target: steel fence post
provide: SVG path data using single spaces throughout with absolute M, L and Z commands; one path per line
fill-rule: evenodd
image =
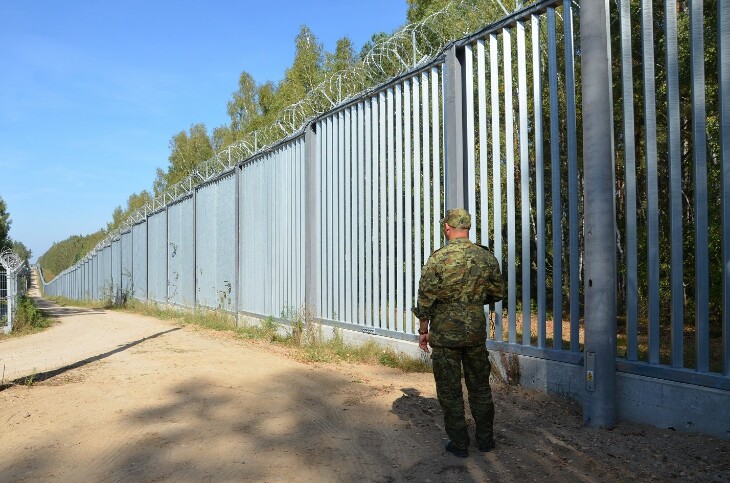
M 464 83 L 464 68 L 465 46 L 451 46 L 446 54 L 444 78 L 444 152 L 445 156 L 444 169 L 445 184 L 444 191 L 446 209 L 467 207 L 467 174 L 465 154 L 465 138 L 466 134 L 464 118 L 465 114 L 464 104 L 465 100 Z M 440 196 L 437 192 L 433 196 Z
M 316 145 L 316 125 L 312 122 L 305 130 L 305 202 L 304 239 L 305 245 L 304 276 L 305 314 L 314 317 L 320 315 L 317 303 L 320 295 L 318 290 L 319 286 L 320 252 L 320 242 L 319 237 L 321 220 L 318 215 L 320 203 L 320 167 Z
M 235 285 L 234 304 L 236 327 L 240 326 L 239 320 L 240 298 L 240 212 L 240 200 L 241 178 L 241 167 L 236 164 L 235 169 L 234 215 L 235 219 L 234 238 L 235 251 L 234 258 L 235 271 L 234 276 Z
M 583 110 L 584 215 L 585 249 L 585 276 L 584 280 L 585 302 L 585 356 L 584 363 L 586 387 L 583 408 L 584 422 L 590 426 L 612 427 L 616 421 L 616 243 L 615 216 L 612 93 L 609 34 L 609 3 L 605 0 L 581 2 L 580 16 Z

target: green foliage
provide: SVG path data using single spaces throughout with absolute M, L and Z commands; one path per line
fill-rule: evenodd
M 128 199 L 126 208 L 123 209 L 121 206 L 117 206 L 112 213 L 112 221 L 107 224 L 107 232 L 110 232 L 120 227 L 124 221 L 125 221 L 136 211 L 152 200 L 151 194 L 148 191 L 144 190 L 141 192 L 132 194 Z
M 11 248 L 20 258 L 26 262 L 26 265 L 32 256 L 32 251 L 23 244 L 22 242 L 13 240 L 11 243 Z
M 277 112 L 301 100 L 319 84 L 324 79 L 323 60 L 323 47 L 314 34 L 307 26 L 303 25 L 295 40 L 296 49 L 293 63 L 285 72 L 284 78 L 281 82 L 278 89 L 275 103 Z
M 231 120 L 230 129 L 240 131 L 249 126 L 260 116 L 257 97 L 258 89 L 255 80 L 252 75 L 245 71 L 243 71 L 239 79 L 239 89 L 233 93 L 233 98 L 227 103 L 227 111 L 228 115 Z
M 13 333 L 27 333 L 36 331 L 48 327 L 52 324 L 52 320 L 45 316 L 37 307 L 33 299 L 25 296 L 18 297 L 18 304 L 13 323 Z
M 337 41 L 335 53 L 325 53 L 325 61 L 324 68 L 326 72 L 339 72 L 351 67 L 356 63 L 356 59 L 352 42 L 348 37 L 343 37 Z
M 0 251 L 4 248 L 11 247 L 11 242 L 8 236 L 8 234 L 12 221 L 7 210 L 7 206 L 4 200 L 0 196 Z
M 106 235 L 105 230 L 101 230 L 88 236 L 78 235 L 72 236 L 63 241 L 54 243 L 51 248 L 38 258 L 38 262 L 42 269 L 45 280 L 49 281 L 56 277 L 60 272 L 73 265 L 96 246 Z
M 409 5 L 406 15 L 408 22 L 413 23 L 423 21 L 428 17 L 439 13 L 438 21 L 431 23 L 436 38 L 448 38 L 453 39 L 461 37 L 503 18 L 507 13 L 500 7 L 500 3 L 510 12 L 517 10 L 523 5 L 535 2 L 524 2 L 517 0 L 503 0 L 499 2 L 495 0 L 475 0 L 454 2 L 450 0 L 407 0 Z
M 182 130 L 170 140 L 170 145 L 169 165 L 166 171 L 158 168 L 153 187 L 155 195 L 159 195 L 164 189 L 177 183 L 192 173 L 199 164 L 211 158 L 215 154 L 204 124 L 200 123 L 191 126 L 188 132 Z

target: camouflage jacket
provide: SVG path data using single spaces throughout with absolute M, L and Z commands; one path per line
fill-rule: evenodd
M 430 345 L 435 346 L 456 347 L 482 345 L 486 337 L 486 319 L 483 305 L 501 300 L 504 296 L 505 286 L 497 260 L 487 248 L 473 243 L 467 238 L 452 239 L 446 246 L 432 253 L 423 269 L 419 285 L 417 305 L 413 310 L 414 315 L 420 319 L 430 319 Z

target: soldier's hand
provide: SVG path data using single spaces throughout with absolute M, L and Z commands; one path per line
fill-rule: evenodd
M 419 337 L 419 345 L 421 349 L 427 353 L 429 352 L 428 344 L 429 340 L 429 334 L 427 333 L 425 334 L 420 334 Z

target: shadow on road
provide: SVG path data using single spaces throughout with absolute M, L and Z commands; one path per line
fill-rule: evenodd
M 47 317 L 56 318 L 77 315 L 89 315 L 106 313 L 103 309 L 91 308 L 85 308 L 70 306 L 61 306 L 49 300 L 30 294 L 29 294 L 36 304 L 36 305 Z
M 0 391 L 4 390 L 14 385 L 25 385 L 31 383 L 38 383 L 69 371 L 106 358 L 110 356 L 128 349 L 148 340 L 153 339 L 165 334 L 179 330 L 181 327 L 178 327 L 157 333 L 123 345 L 111 350 L 56 369 L 18 378 L 5 384 L 0 385 Z

